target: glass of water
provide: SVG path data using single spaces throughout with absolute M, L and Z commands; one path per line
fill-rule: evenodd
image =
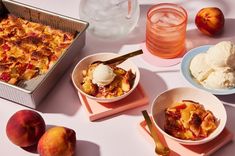
M 93 35 L 104 38 L 110 39 L 114 39 L 122 37 L 126 35 L 131 31 L 133 30 L 137 23 L 139 18 L 140 12 L 139 6 L 138 4 L 138 0 L 81 0 L 80 2 L 79 13 L 81 19 L 86 21 L 89 22 L 89 26 L 88 31 L 90 31 Z

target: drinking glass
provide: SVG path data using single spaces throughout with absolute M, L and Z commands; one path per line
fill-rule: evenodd
M 162 58 L 174 58 L 185 52 L 185 41 L 186 35 L 187 17 L 187 13 L 184 8 L 176 4 L 166 3 L 162 3 L 152 6 L 147 13 L 146 32 L 146 47 L 150 53 L 151 53 Z
M 118 38 L 122 37 L 126 35 L 132 30 L 133 30 L 137 23 L 139 18 L 140 12 L 138 2 L 137 0 L 81 0 L 80 2 L 79 13 L 81 19 L 89 22 L 89 26 L 88 31 L 89 31 L 96 36 L 109 39 Z

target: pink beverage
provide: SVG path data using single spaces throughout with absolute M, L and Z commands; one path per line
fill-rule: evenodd
M 185 52 L 185 40 L 186 36 L 187 16 L 187 12 L 181 7 L 175 4 L 166 3 L 162 3 L 151 7 L 147 14 L 146 37 L 146 46 L 149 51 L 154 55 L 158 56 L 162 58 L 173 58 L 178 56 L 184 52 Z

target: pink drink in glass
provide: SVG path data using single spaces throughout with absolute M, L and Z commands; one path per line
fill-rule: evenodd
M 174 58 L 185 52 L 185 40 L 186 36 L 187 16 L 187 12 L 181 7 L 175 4 L 166 3 L 162 3 L 151 7 L 147 14 L 146 37 L 146 46 L 149 51 L 154 55 L 158 56 L 162 58 Z

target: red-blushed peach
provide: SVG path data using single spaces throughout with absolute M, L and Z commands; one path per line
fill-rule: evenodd
M 58 126 L 48 129 L 40 139 L 38 143 L 38 147 L 37 147 L 39 155 L 42 156 L 73 156 L 75 152 L 76 142 L 76 134 L 74 130 L 64 127 L 59 127 Z
M 45 123 L 41 115 L 38 113 L 34 111 L 30 110 L 21 110 L 19 111 L 18 111 L 11 116 L 7 123 L 6 129 L 6 133 L 10 141 L 16 145 L 22 147 L 26 147 L 34 145 L 38 143 L 38 141 L 45 131 Z
M 200 10 L 197 14 L 195 18 L 195 23 L 198 29 L 203 33 L 207 35 L 212 36 L 219 34 L 223 29 L 225 21 L 223 12 L 218 8 L 214 7 L 208 7 Z

